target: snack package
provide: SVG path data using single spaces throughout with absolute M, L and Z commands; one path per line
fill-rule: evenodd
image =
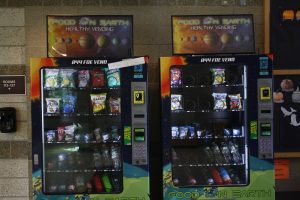
M 174 68 L 170 69 L 170 78 L 171 86 L 178 86 L 182 85 L 182 72 L 180 68 Z
M 120 113 L 121 111 L 120 112 L 121 107 L 120 102 L 121 104 L 120 99 L 121 98 L 114 98 L 110 97 L 109 99 L 110 113 Z
M 45 80 L 44 87 L 47 88 L 58 88 L 59 86 L 58 82 L 59 76 L 59 69 L 45 69 L 45 77 L 44 75 Z
M 101 129 L 99 128 L 95 128 L 97 129 L 94 129 L 93 133 L 97 142 L 101 142 L 102 140 L 101 133 Z
M 175 126 L 173 126 L 171 127 L 172 139 L 176 139 L 179 138 L 179 128 Z
M 199 138 L 207 136 L 206 135 L 206 130 L 202 129 L 197 129 L 197 133 L 196 131 L 197 135 L 198 139 Z
M 75 185 L 71 184 L 72 185 L 68 185 L 67 190 L 67 192 L 74 193 L 75 191 Z
M 219 68 L 213 68 L 211 69 L 212 75 L 212 82 L 213 80 L 212 84 L 215 85 L 221 84 L 225 83 L 225 69 Z
M 119 69 L 114 69 L 110 70 L 107 70 L 106 73 L 108 87 L 115 87 L 120 86 L 120 74 Z
M 49 187 L 49 191 L 52 192 L 56 192 L 57 190 L 57 186 L 55 185 L 50 185 Z
M 66 126 L 64 132 L 65 130 L 65 141 L 69 142 L 73 142 L 74 141 L 74 137 L 76 128 L 76 125 L 73 124 L 73 125 Z
M 59 113 L 60 102 L 60 98 L 46 98 L 46 101 L 47 113 Z
M 196 138 L 196 136 L 195 127 L 191 126 L 188 126 L 188 131 L 190 140 L 191 139 Z
M 176 94 L 172 94 L 171 97 L 171 109 L 172 111 L 177 110 L 182 110 L 183 108 L 183 106 L 182 95 Z
M 90 75 L 89 70 L 82 70 L 78 71 L 78 87 L 81 88 L 85 88 L 89 86 Z
M 122 138 L 121 137 L 119 134 L 118 130 L 118 126 L 112 126 L 111 129 L 112 140 L 114 141 L 118 141 Z
M 57 130 L 57 141 L 60 142 L 61 142 L 65 140 L 65 131 L 64 127 L 58 127 Z
M 110 133 L 108 132 L 103 132 L 102 135 L 102 141 L 106 142 L 109 141 L 110 141 Z
M 85 133 L 84 136 L 84 141 L 88 143 L 89 142 L 93 140 L 93 134 L 89 133 Z
M 214 99 L 214 110 L 223 110 L 227 109 L 226 99 L 227 93 L 213 93 L 212 95 Z
M 60 87 L 67 88 L 74 88 L 75 86 L 74 75 L 72 74 L 76 71 L 72 69 L 61 69 L 59 74 L 60 78 Z
M 105 81 L 105 74 L 103 70 L 99 69 L 93 69 L 91 73 L 92 77 L 92 87 L 96 88 L 100 88 L 105 86 L 106 82 Z
M 58 187 L 58 191 L 61 192 L 65 192 L 66 188 L 66 185 L 59 185 Z
M 62 96 L 62 101 L 63 113 L 74 113 L 75 111 L 76 100 L 76 96 L 74 95 L 68 94 L 70 95 L 66 95 Z
M 241 134 L 240 129 L 236 128 L 233 128 L 232 130 L 233 136 L 240 136 Z
M 47 142 L 54 142 L 55 140 L 55 130 L 50 130 L 46 131 Z
M 94 151 L 95 151 L 93 154 L 93 159 L 94 167 L 97 169 L 99 169 L 103 167 L 103 163 L 101 154 L 99 150 L 95 149 Z
M 90 94 L 91 100 L 93 111 L 93 113 L 98 113 L 105 110 L 106 108 L 106 97 L 107 93 L 102 93 L 98 94 Z
M 227 128 L 225 128 L 224 131 L 224 136 L 230 136 L 231 134 L 231 130 Z
M 79 193 L 81 193 L 85 192 L 86 188 L 85 187 L 85 181 L 83 176 L 82 175 L 78 175 L 75 179 L 75 182 L 76 188 Z
M 84 134 L 82 133 L 75 133 L 75 141 L 83 141 L 84 139 Z
M 92 193 L 93 189 L 93 186 L 91 182 L 90 181 L 86 183 L 86 193 Z
M 75 125 L 75 136 L 74 134 L 75 141 L 83 141 L 84 139 L 84 132 L 86 131 L 80 123 L 75 124 L 77 125 L 73 124 Z
M 188 132 L 188 127 L 184 126 L 180 126 L 179 129 L 179 137 L 180 139 L 184 139 L 187 138 Z
M 230 100 L 230 109 L 235 110 L 243 109 L 242 108 L 241 102 L 241 98 L 240 94 L 235 94 L 233 95 L 228 95 L 228 96 Z

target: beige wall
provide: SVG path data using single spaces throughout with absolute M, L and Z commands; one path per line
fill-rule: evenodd
M 17 132 L 8 134 L 0 133 L 0 199 L 5 200 L 9 197 L 16 197 L 8 199 L 15 200 L 28 199 L 29 193 L 28 181 L 29 173 L 29 150 L 30 152 L 29 143 L 29 135 L 27 129 L 29 121 L 28 118 L 27 98 L 25 95 L 15 96 L 10 96 L 8 95 L 4 96 L 0 95 L 0 107 L 12 106 L 17 108 Z M 25 61 L 25 8 L 0 8 L 0 74 L 23 74 L 26 72 Z
M 159 115 L 159 79 L 158 58 L 161 56 L 168 56 L 172 54 L 171 37 L 171 27 L 170 23 L 171 15 L 197 14 L 254 14 L 255 24 L 256 49 L 258 53 L 263 53 L 263 9 L 261 1 L 254 1 L 248 0 L 249 6 L 243 6 L 235 5 L 236 0 L 229 0 L 229 6 L 221 6 L 221 1 L 183 0 L 185 1 L 167 0 L 158 1 L 142 0 L 111 1 L 101 0 L 56 0 L 46 0 L 42 1 L 34 0 L 19 1 L 15 0 L 0 0 L 0 74 L 26 74 L 29 80 L 29 63 L 30 57 L 46 57 L 46 15 L 50 14 L 93 15 L 134 15 L 134 55 L 149 55 L 151 59 L 150 62 L 150 109 Z M 25 200 L 30 198 L 31 192 L 29 188 L 31 173 L 31 123 L 29 95 L 27 96 L 0 96 L 0 107 L 9 106 L 13 106 L 17 108 L 18 131 L 13 134 L 8 134 L 0 133 L 0 200 Z M 152 115 L 151 120 L 152 133 L 159 133 L 159 118 Z M 29 90 L 30 85 L 28 81 L 27 86 Z

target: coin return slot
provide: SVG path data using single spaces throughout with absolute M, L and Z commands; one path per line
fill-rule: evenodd
M 261 114 L 271 114 L 271 110 L 261 110 Z
M 145 115 L 143 114 L 136 114 L 135 113 L 134 118 L 145 118 Z

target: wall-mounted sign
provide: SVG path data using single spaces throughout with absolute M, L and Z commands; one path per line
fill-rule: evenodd
M 274 113 L 273 117 L 275 141 L 275 152 L 300 152 L 300 145 L 299 147 L 300 139 L 300 90 L 299 92 L 300 84 L 300 70 L 273 70 L 273 90 Z
M 0 75 L 0 95 L 7 94 L 25 95 L 26 93 L 26 79 L 25 75 Z
M 172 24 L 173 46 L 173 54 L 200 54 L 223 53 L 253 53 L 255 50 L 255 46 L 253 22 L 253 15 L 200 15 L 198 16 L 172 16 Z
M 128 57 L 132 56 L 133 48 L 133 16 L 98 16 L 47 16 L 48 40 L 48 57 Z

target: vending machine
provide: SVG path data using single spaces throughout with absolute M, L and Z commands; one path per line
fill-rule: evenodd
M 162 110 L 162 116 L 163 166 L 163 200 L 183 199 L 188 200 L 212 199 L 217 200 L 243 200 L 250 199 L 275 200 L 275 187 L 273 158 L 273 106 L 271 93 L 272 89 L 272 60 L 270 55 L 221 55 L 219 56 L 183 56 L 161 57 L 160 63 Z
M 149 199 L 148 122 L 147 63 L 130 66 L 129 62 L 111 67 L 107 65 L 121 60 L 78 58 L 32 58 L 30 64 L 31 84 L 32 120 L 32 145 L 33 167 L 32 178 L 34 199 L 101 199 L 105 200 L 134 199 Z

